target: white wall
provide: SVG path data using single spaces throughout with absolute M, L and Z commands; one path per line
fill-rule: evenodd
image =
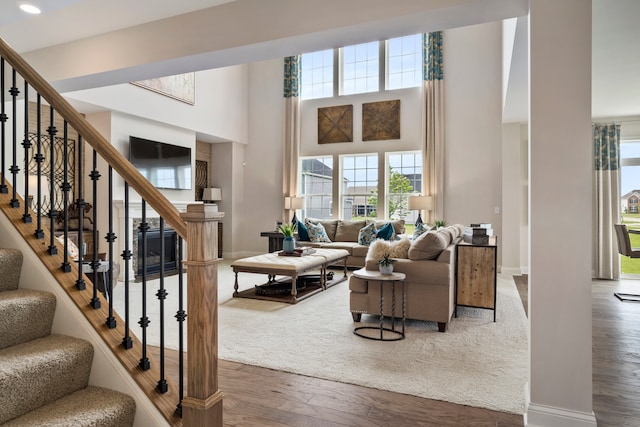
M 499 238 L 499 264 L 503 241 L 512 236 L 503 236 L 502 223 L 502 196 L 501 192 L 502 166 L 501 142 L 502 138 L 502 79 L 502 28 L 501 23 L 497 22 L 444 31 L 443 44 L 445 95 L 445 188 L 444 219 L 449 223 L 459 223 L 466 224 L 478 222 L 491 223 L 495 233 Z
M 523 194 L 526 198 L 526 191 L 523 192 L 523 181 L 521 175 L 521 134 L 520 123 L 503 125 L 502 140 L 502 155 L 504 160 L 502 166 L 502 234 L 501 242 L 502 246 L 502 261 L 501 273 L 506 274 L 521 274 L 520 238 L 521 212 L 526 206 L 522 206 Z

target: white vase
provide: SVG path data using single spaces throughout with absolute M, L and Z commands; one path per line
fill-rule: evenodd
M 386 274 L 384 275 L 392 274 L 393 272 L 393 264 L 385 265 L 379 264 L 379 270 L 381 274 Z

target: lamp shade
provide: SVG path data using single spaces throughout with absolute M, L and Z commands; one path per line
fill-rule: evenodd
M 219 188 L 204 188 L 203 193 L 202 200 L 205 201 L 218 201 L 222 200 L 221 193 L 221 189 Z
M 288 210 L 294 209 L 292 210 L 302 209 L 304 206 L 304 198 L 302 197 L 290 197 L 288 196 L 283 199 L 285 199 L 284 208 Z
M 408 199 L 409 203 L 408 204 L 410 210 L 431 210 L 433 206 L 433 200 L 432 196 L 410 196 Z

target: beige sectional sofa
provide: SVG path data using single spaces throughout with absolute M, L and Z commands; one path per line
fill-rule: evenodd
M 315 224 L 319 223 L 322 224 L 331 242 L 315 242 L 298 240 L 297 245 L 332 249 L 346 249 L 350 254 L 347 260 L 348 267 L 364 267 L 366 257 L 369 247 L 358 243 L 359 230 L 372 221 L 368 220 L 357 221 L 355 220 L 328 220 L 306 219 Z M 404 220 L 396 220 L 392 221 L 375 221 L 376 225 L 378 229 L 388 222 L 392 223 L 396 234 L 399 235 L 405 233 Z
M 394 266 L 394 271 L 406 273 L 406 318 L 437 322 L 439 331 L 444 333 L 454 312 L 455 296 L 455 245 L 461 240 L 465 226 L 457 224 L 434 231 L 428 231 L 412 241 L 406 258 L 398 259 Z M 370 283 L 365 280 L 351 276 L 349 285 L 350 291 L 350 308 L 354 321 L 360 322 L 362 314 L 380 315 L 380 299 L 379 286 L 377 282 Z M 365 264 L 367 270 L 378 270 L 377 258 L 368 257 Z M 391 287 L 383 287 L 385 301 L 391 301 Z M 384 316 L 391 315 L 391 304 L 385 304 Z M 401 301 L 401 286 L 396 286 L 396 300 Z

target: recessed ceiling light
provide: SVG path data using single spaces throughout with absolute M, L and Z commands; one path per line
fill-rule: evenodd
M 40 14 L 41 12 L 40 8 L 30 3 L 24 2 L 18 2 L 18 5 L 21 10 L 27 13 L 32 14 Z

